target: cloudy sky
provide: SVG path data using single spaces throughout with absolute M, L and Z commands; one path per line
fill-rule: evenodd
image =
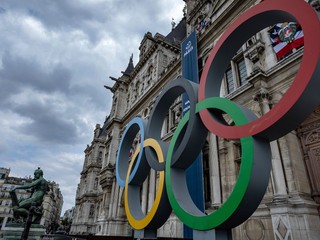
M 11 168 L 11 176 L 22 177 L 32 175 L 35 168 L 40 167 L 44 170 L 45 178 L 59 183 L 64 199 L 63 212 L 74 205 L 76 189 L 79 180 L 84 158 L 83 150 L 92 140 L 95 123 L 103 123 L 105 117 L 110 111 L 112 95 L 103 86 L 113 84 L 108 76 L 119 77 L 128 64 L 130 54 L 134 54 L 134 65 L 138 60 L 138 48 L 144 34 L 148 31 L 165 35 L 170 31 L 172 17 L 177 22 L 182 18 L 184 2 L 180 0 L 67 0 L 5 0 L 0 2 L 0 137 L 0 167 Z

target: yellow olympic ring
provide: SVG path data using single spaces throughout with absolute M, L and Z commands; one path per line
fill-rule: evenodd
M 129 205 L 128 197 L 129 193 L 128 192 L 129 186 L 141 189 L 140 186 L 135 186 L 129 185 L 129 178 L 132 168 L 137 157 L 140 151 L 140 146 L 138 145 L 136 150 L 133 155 L 128 170 L 125 183 L 124 194 L 124 198 L 125 210 L 127 217 L 128 221 L 133 228 L 140 230 L 146 228 L 150 223 L 153 219 L 157 211 L 160 204 L 162 194 L 165 189 L 164 183 L 165 179 L 164 171 L 160 171 L 159 176 L 159 180 L 158 187 L 154 203 L 150 211 L 144 216 L 142 216 L 142 219 L 138 219 L 131 213 Z M 158 159 L 160 163 L 164 162 L 164 158 L 162 150 L 158 142 L 154 139 L 148 138 L 143 143 L 143 147 L 151 147 L 154 149 Z

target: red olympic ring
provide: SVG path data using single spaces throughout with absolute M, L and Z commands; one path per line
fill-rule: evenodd
M 208 110 L 204 110 L 200 112 L 201 119 L 207 128 L 212 132 L 221 137 L 228 139 L 237 139 L 249 136 L 259 136 L 271 141 L 279 138 L 296 128 L 315 108 L 320 102 L 319 86 L 320 66 L 319 55 L 320 57 L 320 28 L 319 19 L 315 11 L 311 8 L 309 4 L 301 0 L 291 0 L 290 4 L 285 0 L 268 0 L 253 7 L 240 16 L 226 31 L 217 42 L 209 56 L 203 71 L 200 83 L 198 99 L 200 102 L 207 98 L 212 97 L 219 96 L 221 80 L 229 62 L 235 52 L 240 48 L 242 44 L 254 34 L 264 28 L 276 23 L 286 21 L 294 21 L 299 22 L 304 32 L 304 40 L 305 44 L 304 51 L 300 68 L 291 86 L 284 95 L 277 105 L 276 105 L 267 113 L 258 119 L 243 125 L 237 126 L 228 126 L 218 122 L 217 113 L 213 114 Z

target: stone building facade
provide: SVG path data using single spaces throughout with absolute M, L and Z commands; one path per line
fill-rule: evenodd
M 29 177 L 22 178 L 18 177 L 9 176 L 10 172 L 10 169 L 4 168 L 0 168 L 0 222 L 1 226 L 0 231 L 0 240 L 2 235 L 1 230 L 5 227 L 6 223 L 11 221 L 9 220 L 13 218 L 12 212 L 11 199 L 9 191 L 14 187 L 21 185 L 27 184 L 31 183 L 33 179 Z M 49 189 L 50 189 L 44 197 L 43 202 L 43 215 L 41 219 L 40 224 L 44 226 L 48 230 L 54 226 L 58 226 L 60 222 L 60 216 L 63 204 L 63 198 L 58 184 L 54 182 L 49 181 Z M 28 198 L 31 194 L 26 190 L 20 189 L 16 191 L 18 199 L 23 198 Z
M 128 66 L 119 78 L 110 77 L 114 82 L 114 86 L 104 86 L 113 93 L 112 108 L 103 125 L 96 125 L 92 142 L 85 150 L 85 158 L 79 186 L 77 190 L 75 214 L 71 230 L 73 234 L 119 235 L 132 236 L 132 230 L 126 220 L 123 198 L 123 191 L 115 181 L 115 163 L 118 146 L 127 123 L 136 115 L 147 119 L 156 98 L 167 83 L 181 76 L 181 41 L 195 29 L 197 33 L 199 76 L 211 50 L 221 35 L 234 19 L 249 8 L 261 2 L 260 0 L 229 0 L 225 1 L 213 0 L 185 0 L 186 6 L 184 10 L 185 16 L 179 24 L 167 35 L 146 33 L 140 44 L 139 62 L 134 66 L 131 56 Z M 320 106 L 295 130 L 281 138 L 270 143 L 272 154 L 272 169 L 268 188 L 264 198 L 256 212 L 244 223 L 232 230 L 233 239 L 319 239 L 320 231 L 319 205 L 320 201 L 319 153 L 320 145 Z M 244 43 L 231 60 L 221 84 L 221 95 L 253 110 L 257 116 L 263 115 L 275 106 L 290 86 L 298 70 L 304 51 L 304 47 L 295 48 L 280 59 L 276 55 L 270 36 L 271 26 L 258 32 Z M 205 209 L 207 213 L 214 211 L 228 198 L 236 181 L 241 161 L 241 149 L 239 141 L 223 139 L 209 133 L 205 146 L 202 151 L 203 161 Z M 162 135 L 163 139 L 169 141 L 177 124 L 181 118 L 181 99 L 177 99 L 171 107 L 163 126 Z M 154 198 L 157 174 L 152 171 L 143 185 L 141 207 L 145 212 L 151 208 Z M 173 212 L 165 225 L 157 231 L 159 237 L 183 237 L 182 225 Z M 309 1 L 311 6 L 319 11 L 319 1 Z M 133 146 L 140 140 L 137 139 Z
M 42 205 L 43 203 L 44 211 L 43 216 L 40 223 L 41 224 L 46 228 L 48 232 L 52 232 L 56 231 L 60 224 L 60 217 L 62 212 L 63 202 L 63 196 L 60 189 L 59 184 L 53 181 L 49 181 L 49 186 L 50 190 L 49 191 L 45 196 Z

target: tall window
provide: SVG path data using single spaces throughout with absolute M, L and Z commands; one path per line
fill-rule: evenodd
M 95 178 L 94 185 L 94 190 L 97 190 L 98 186 L 98 178 Z
M 226 71 L 225 76 L 227 89 L 227 93 L 230 93 L 234 91 L 235 89 L 233 76 L 232 71 L 232 69 L 230 68 Z
M 165 126 L 164 130 L 164 132 L 165 130 L 164 135 L 168 133 L 169 133 L 170 129 L 170 120 L 169 113 L 168 113 L 165 119 L 164 124 L 164 128 Z
M 229 68 L 228 67 L 226 71 L 224 76 L 225 90 L 225 94 L 229 94 L 233 92 L 240 87 L 244 85 L 248 82 L 247 79 L 247 71 L 246 67 L 245 60 L 242 55 L 242 52 L 231 61 Z
M 239 80 L 239 85 L 241 86 L 248 82 L 247 81 L 246 76 L 247 78 L 247 74 L 244 58 L 241 59 L 236 63 L 237 65 L 238 76 Z

